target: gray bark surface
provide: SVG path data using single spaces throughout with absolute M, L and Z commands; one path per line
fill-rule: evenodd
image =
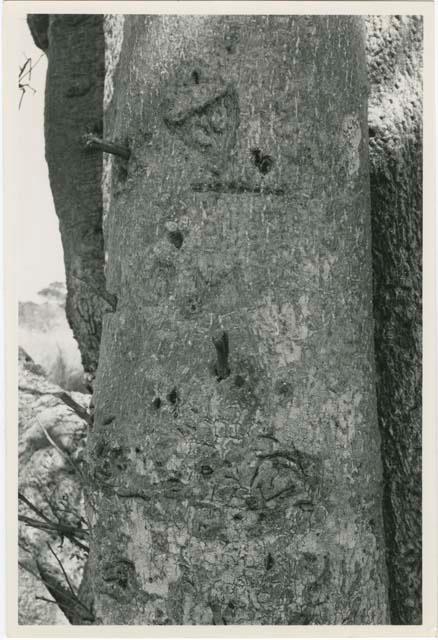
M 111 204 L 106 227 L 108 290 L 119 297 L 117 312 L 105 315 L 96 389 L 95 425 L 88 442 L 90 478 L 96 510 L 89 508 L 92 535 L 89 564 L 98 624 L 388 624 L 387 589 L 381 505 L 381 454 L 376 412 L 373 341 L 366 65 L 363 21 L 353 17 L 127 17 L 110 121 L 113 141 L 131 146 L 130 162 L 117 159 L 114 166 Z
M 422 64 L 423 39 L 422 18 L 417 16 L 374 16 L 368 18 L 367 52 L 370 83 L 369 111 L 371 199 L 373 250 L 375 335 L 377 374 L 378 415 L 382 436 L 384 471 L 384 509 L 390 590 L 391 620 L 393 624 L 421 624 L 422 614 L 422 335 Z
M 67 290 L 66 311 L 68 320 L 79 346 L 85 372 L 94 373 L 98 362 L 102 317 L 109 306 L 105 300 L 104 255 L 102 224 L 102 153 L 89 152 L 83 147 L 82 136 L 87 133 L 101 134 L 103 117 L 104 53 L 103 15 L 64 15 L 28 15 L 28 22 L 36 45 L 46 51 L 48 60 L 45 101 L 45 143 L 50 182 L 63 245 Z

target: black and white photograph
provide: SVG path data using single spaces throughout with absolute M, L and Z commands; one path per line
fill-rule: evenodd
M 348 12 L 348 1 L 340 12 L 294 11 L 305 3 L 261 3 L 256 13 L 232 8 L 216 12 L 200 1 L 195 11 L 167 10 L 178 3 L 139 3 L 124 14 L 104 1 L 100 13 L 80 1 L 44 14 L 41 2 L 17 2 L 2 24 L 15 35 L 8 59 L 13 86 L 6 85 L 14 113 L 14 159 L 9 215 L 16 239 L 12 320 L 17 324 L 13 351 L 17 413 L 8 427 L 17 476 L 9 482 L 13 503 L 16 592 L 17 628 L 48 627 L 94 626 L 145 627 L 262 627 L 354 626 L 423 628 L 428 556 L 423 555 L 423 296 L 423 134 L 426 3 L 385 3 L 395 9 Z

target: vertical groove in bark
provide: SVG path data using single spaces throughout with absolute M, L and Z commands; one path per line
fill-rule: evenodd
M 421 396 L 422 378 L 421 296 L 422 289 L 422 18 L 415 16 L 374 16 L 368 18 L 367 54 L 371 89 L 369 105 L 371 192 L 373 245 L 375 335 L 378 381 L 377 388 L 379 421 L 381 430 L 385 485 L 384 492 L 384 508 L 390 591 L 391 618 L 392 624 L 421 624 L 422 618 L 422 474 L 421 438 L 422 426 Z
M 95 504 L 89 560 L 98 619 L 107 624 L 380 624 L 388 623 L 381 503 L 381 467 L 374 384 L 365 49 L 363 22 L 352 17 L 127 17 L 111 120 L 111 138 L 130 143 L 131 159 L 114 165 L 111 204 L 107 222 L 108 282 L 120 301 L 116 312 L 105 317 L 96 391 L 95 426 L 88 443 Z
M 80 137 L 89 131 L 101 136 L 103 116 L 104 58 L 103 15 L 60 15 L 52 14 L 48 16 L 29 16 L 28 22 L 36 44 L 48 52 L 48 63 L 45 102 L 45 141 L 50 183 L 59 222 L 64 254 L 67 290 L 66 312 L 68 320 L 79 346 L 85 371 L 93 373 L 97 367 L 103 313 L 111 309 L 105 299 L 104 254 L 102 226 L 102 153 L 86 151 Z

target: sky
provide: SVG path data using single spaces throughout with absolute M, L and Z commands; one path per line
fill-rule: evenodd
M 44 54 L 32 73 L 30 83 L 35 91 L 27 89 L 23 97 L 19 113 L 19 132 L 20 174 L 17 178 L 20 182 L 19 195 L 17 205 L 18 210 L 19 232 L 17 287 L 18 299 L 22 301 L 32 300 L 39 301 L 37 292 L 54 281 L 65 281 L 62 249 L 57 218 L 55 212 L 49 183 L 47 166 L 44 155 L 44 92 L 47 60 Z M 17 77 L 19 67 L 30 57 L 34 65 L 42 53 L 34 44 L 26 23 L 25 19 L 20 17 L 17 26 L 20 35 L 17 53 Z M 17 84 L 17 111 L 21 94 Z

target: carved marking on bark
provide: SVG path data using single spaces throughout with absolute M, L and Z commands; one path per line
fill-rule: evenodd
M 176 135 L 189 147 L 194 149 L 203 155 L 209 162 L 212 168 L 219 171 L 229 158 L 231 152 L 235 145 L 239 123 L 239 110 L 237 93 L 234 87 L 225 83 L 221 78 L 211 79 L 207 69 L 196 66 L 188 77 L 185 72 L 173 90 L 173 95 L 169 94 L 165 102 L 165 112 L 164 121 L 169 130 Z
M 239 180 L 229 180 L 227 181 L 207 181 L 203 182 L 199 181 L 191 183 L 191 187 L 194 192 L 208 192 L 223 193 L 242 194 L 251 193 L 261 195 L 268 195 L 283 196 L 289 191 L 286 186 L 275 187 L 262 184 L 256 185 L 252 185 L 247 182 Z
M 230 368 L 228 363 L 229 351 L 229 345 L 228 336 L 227 332 L 222 332 L 219 336 L 213 338 L 213 343 L 215 347 L 217 356 L 216 363 L 214 369 L 218 381 L 225 379 L 230 375 Z

